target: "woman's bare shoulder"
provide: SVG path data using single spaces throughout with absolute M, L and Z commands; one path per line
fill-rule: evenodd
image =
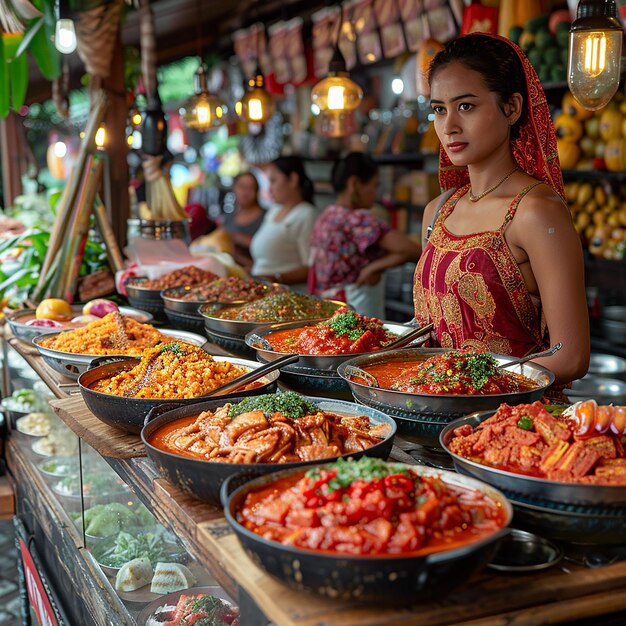
M 545 183 L 541 183 L 528 191 L 520 201 L 516 215 L 519 217 L 518 222 L 541 222 L 564 218 L 571 219 L 568 207 L 562 197 L 551 187 Z

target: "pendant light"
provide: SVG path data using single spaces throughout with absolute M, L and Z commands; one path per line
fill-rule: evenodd
M 209 92 L 207 82 L 206 68 L 200 59 L 200 64 L 194 76 L 194 89 L 195 93 L 185 103 L 182 112 L 183 123 L 188 127 L 203 132 L 220 125 L 223 117 L 223 108 L 218 98 Z
M 244 119 L 249 122 L 259 124 L 265 124 L 275 111 L 275 104 L 271 95 L 265 88 L 265 78 L 258 64 L 254 76 L 248 82 L 248 88 L 241 101 L 241 114 Z
M 573 95 L 582 106 L 590 110 L 596 110 L 605 106 L 616 92 L 619 84 L 623 29 L 617 15 L 617 8 L 615 0 L 579 0 L 576 19 L 571 25 L 569 39 L 568 85 Z
M 312 102 L 318 106 L 322 114 L 329 112 L 339 113 L 352 111 L 358 107 L 363 98 L 363 90 L 350 77 L 344 57 L 339 47 L 339 34 L 343 25 L 343 6 L 340 13 L 339 27 L 336 39 L 334 52 L 329 65 L 328 76 L 317 83 L 313 88 L 311 94 Z
M 77 48 L 77 41 L 74 23 L 70 13 L 69 0 L 58 0 L 58 18 L 56 22 L 55 31 L 54 44 L 57 50 L 63 54 L 70 54 Z

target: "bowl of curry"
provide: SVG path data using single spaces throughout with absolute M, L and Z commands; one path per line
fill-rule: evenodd
M 495 409 L 503 402 L 514 404 L 535 401 L 541 397 L 554 380 L 554 374 L 542 366 L 529 362 L 502 370 L 498 367 L 509 361 L 511 357 L 489 353 L 462 352 L 440 348 L 410 348 L 385 352 L 381 354 L 362 355 L 346 361 L 338 367 L 338 374 L 346 381 L 356 401 L 386 411 L 398 420 L 401 432 L 430 447 L 439 448 L 439 435 L 443 427 L 452 420 L 472 412 Z M 373 384 L 359 375 L 359 370 L 376 378 L 377 384 Z
M 97 418 L 111 426 L 128 432 L 139 433 L 150 410 L 167 402 L 176 406 L 201 402 L 205 394 L 259 366 L 257 362 L 225 356 L 213 356 L 194 345 L 173 341 L 144 351 L 142 357 L 119 360 L 107 358 L 103 362 L 80 375 L 78 381 L 81 394 L 87 406 Z M 278 372 L 271 373 L 222 398 L 265 393 L 275 389 Z
M 512 509 L 504 495 L 494 488 L 469 477 L 442 470 L 381 461 L 373 458 L 362 458 L 358 461 L 344 460 L 307 469 L 288 470 L 253 479 L 226 495 L 235 479 L 223 486 L 225 514 L 243 547 L 255 563 L 289 586 L 334 598 L 383 602 L 420 602 L 443 596 L 467 580 L 488 563 L 505 535 L 512 516 Z
M 346 455 L 357 457 L 364 455 L 388 458 L 396 431 L 395 421 L 378 411 L 347 402 L 300 395 L 293 392 L 246 397 L 240 396 L 226 400 L 217 398 L 192 406 L 156 408 L 150 415 L 141 435 L 148 455 L 154 462 L 161 476 L 201 500 L 219 505 L 221 484 L 230 476 L 241 474 L 250 477 L 274 471 L 279 467 L 290 468 L 321 463 Z

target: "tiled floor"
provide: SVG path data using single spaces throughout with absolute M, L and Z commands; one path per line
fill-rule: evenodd
M 17 565 L 17 552 L 15 544 L 15 536 L 12 521 L 1 521 L 0 526 L 0 626 L 17 626 L 21 623 Z

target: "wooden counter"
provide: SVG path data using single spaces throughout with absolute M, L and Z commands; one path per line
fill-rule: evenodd
M 571 563 L 531 575 L 501 575 L 484 572 L 439 602 L 412 606 L 408 597 L 406 606 L 387 607 L 366 605 L 358 602 L 338 602 L 291 589 L 266 574 L 249 559 L 228 525 L 220 509 L 204 504 L 185 494 L 157 475 L 154 465 L 145 456 L 138 436 L 117 433 L 117 437 L 108 436 L 103 429 L 108 428 L 90 413 L 79 396 L 71 395 L 72 386 L 53 389 L 59 399 L 51 402 L 55 411 L 68 426 L 105 457 L 108 462 L 165 525 L 175 532 L 190 553 L 232 594 L 238 594 L 242 613 L 242 626 L 249 626 L 266 623 L 264 616 L 278 626 L 377 626 L 382 624 L 424 626 L 464 625 L 469 626 L 489 626 L 554 624 L 626 610 L 626 562 L 590 569 Z M 38 372 L 45 368 L 40 359 L 17 343 L 13 346 Z M 395 446 L 392 457 L 406 461 L 409 457 Z M 602 617 L 602 624 L 617 623 Z M 53 377 L 46 376 L 46 382 L 54 384 Z

